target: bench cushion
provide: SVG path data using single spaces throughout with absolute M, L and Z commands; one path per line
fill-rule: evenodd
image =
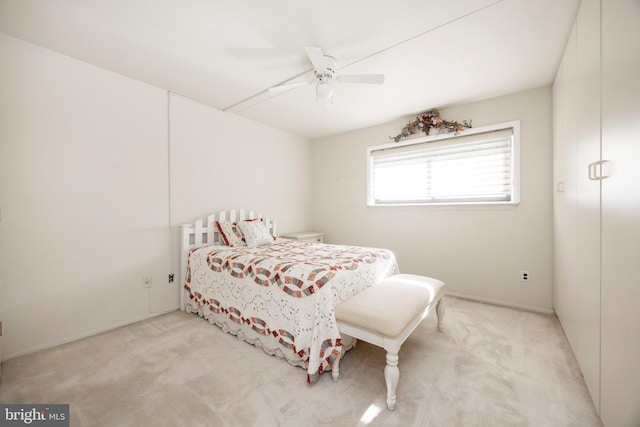
M 335 309 L 336 318 L 339 322 L 352 325 L 390 338 L 397 337 L 411 321 L 421 314 L 428 307 L 439 300 L 444 294 L 444 283 L 436 279 L 423 276 L 404 274 L 399 274 L 390 277 L 337 305 Z

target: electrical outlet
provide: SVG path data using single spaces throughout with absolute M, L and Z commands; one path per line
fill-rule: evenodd
M 143 277 L 142 280 L 142 286 L 145 288 L 150 288 L 152 285 L 152 278 L 150 277 Z
M 530 280 L 530 276 L 528 271 L 524 271 L 524 270 L 520 272 L 520 281 L 523 282 L 527 282 Z

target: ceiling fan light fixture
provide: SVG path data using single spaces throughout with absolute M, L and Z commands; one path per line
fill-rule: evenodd
M 320 80 L 316 87 L 316 95 L 318 100 L 322 100 L 324 101 L 332 99 L 334 92 L 334 88 L 329 82 L 324 80 Z

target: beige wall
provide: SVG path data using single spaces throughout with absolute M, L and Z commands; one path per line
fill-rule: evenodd
M 251 209 L 277 220 L 277 233 L 282 234 L 287 232 L 307 229 L 310 224 L 310 142 L 305 139 L 202 104 L 176 95 L 171 95 L 171 207 L 175 241 L 179 242 L 179 224 L 189 223 L 210 213 L 230 208 Z M 177 243 L 173 254 L 174 264 L 179 258 Z
M 173 95 L 169 97 L 166 91 L 0 34 L 0 300 L 0 318 L 3 322 L 2 359 L 12 357 L 102 331 L 178 307 L 178 283 L 168 284 L 167 277 L 170 272 L 179 273 L 177 232 L 169 225 L 190 221 L 212 210 L 235 207 L 257 210 L 280 220 L 282 231 L 309 227 L 310 141 Z M 149 290 L 142 286 L 142 277 L 152 277 L 153 285 Z
M 325 232 L 326 242 L 386 247 L 395 251 L 402 272 L 428 275 L 442 279 L 447 283 L 449 293 L 545 311 L 552 311 L 552 183 L 552 128 L 551 87 L 543 87 L 493 99 L 442 109 L 441 117 L 452 120 L 472 119 L 475 127 L 520 119 L 521 131 L 521 204 L 516 207 L 499 206 L 493 207 L 366 207 L 366 147 L 389 142 L 389 136 L 396 136 L 409 119 L 401 120 L 312 142 L 313 169 L 312 173 L 313 215 L 312 224 L 316 230 Z M 527 270 L 531 276 L 528 283 L 519 282 L 520 270 Z

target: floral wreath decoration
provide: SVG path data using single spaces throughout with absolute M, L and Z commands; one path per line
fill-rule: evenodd
M 397 142 L 398 142 L 402 139 L 423 131 L 426 135 L 430 134 L 431 129 L 435 129 L 439 133 L 447 133 L 454 132 L 457 134 L 465 130 L 465 128 L 472 128 L 472 120 L 465 120 L 461 123 L 454 121 L 450 121 L 442 119 L 438 110 L 434 109 L 432 110 L 418 115 L 415 120 L 411 121 L 404 127 L 399 135 L 389 138 Z

